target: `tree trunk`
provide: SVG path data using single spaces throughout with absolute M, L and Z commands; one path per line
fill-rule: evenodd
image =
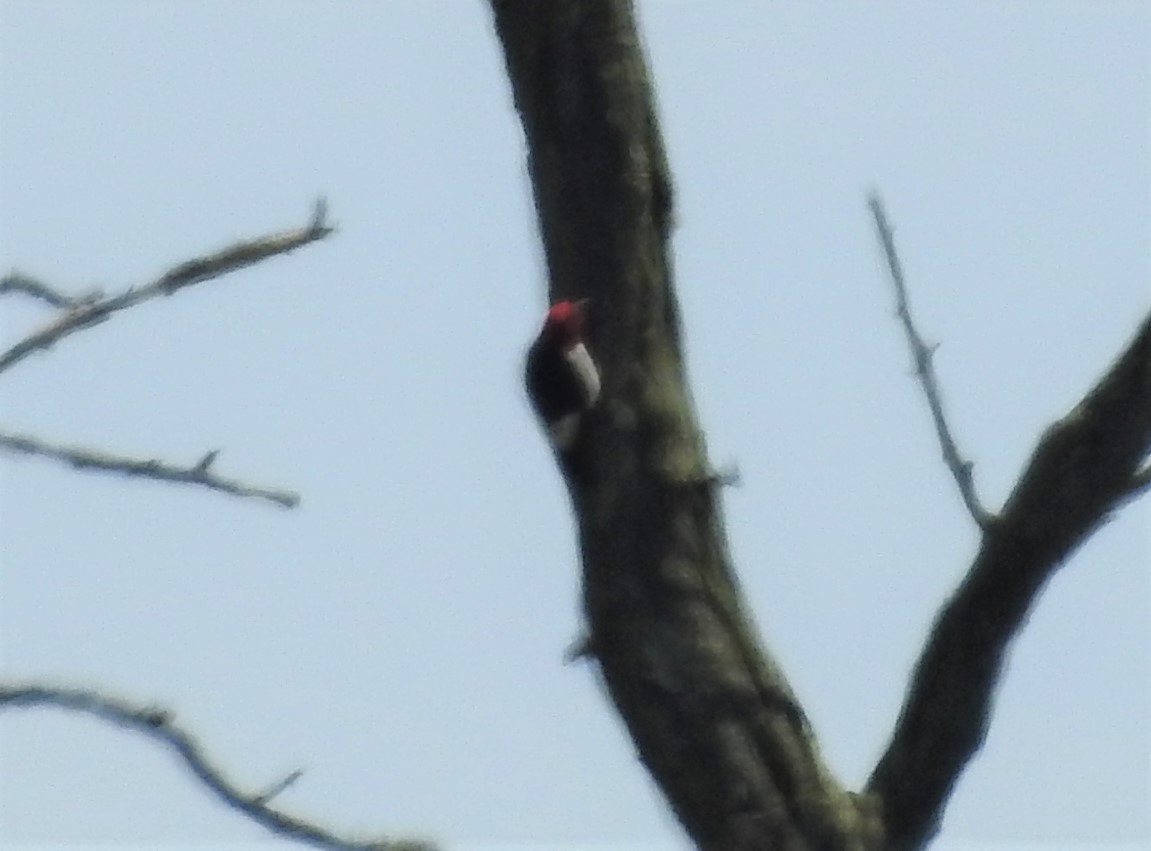
M 590 347 L 600 366 L 604 389 L 573 450 L 559 459 L 579 526 L 587 636 L 581 653 L 596 662 L 643 761 L 696 845 L 717 851 L 918 851 L 933 839 L 956 780 L 984 738 L 1005 653 L 1049 577 L 1116 507 L 1151 489 L 1151 468 L 1141 467 L 1151 449 L 1151 316 L 1085 399 L 1044 434 L 1000 515 L 984 511 L 975 500 L 969 472 L 952 444 L 955 474 L 982 534 L 982 546 L 965 580 L 942 610 L 926 643 L 890 743 L 862 794 L 847 793 L 822 763 L 814 736 L 779 667 L 761 645 L 745 611 L 727 549 L 717 492 L 721 480 L 709 465 L 686 382 L 668 244 L 672 220 L 672 190 L 651 88 L 630 0 L 490 0 L 526 138 L 530 176 L 547 259 L 550 298 L 591 298 Z M 872 204 L 904 312 L 907 303 L 889 229 L 877 201 Z M 941 421 L 928 350 L 916 355 L 928 396 Z M 944 422 L 936 421 L 945 450 L 952 440 Z M 906 311 L 902 316 L 914 346 L 918 337 Z
M 547 256 L 551 297 L 591 298 L 590 344 L 603 372 L 604 393 L 564 470 L 581 532 L 588 655 L 597 660 L 611 696 L 646 764 L 688 832 L 700 847 L 719 849 L 865 849 L 877 846 L 852 798 L 836 783 L 819 758 L 813 736 L 781 672 L 762 648 L 744 611 L 727 551 L 717 494 L 717 477 L 709 466 L 685 379 L 668 247 L 672 191 L 648 77 L 629 2 L 610 0 L 559 2 L 492 0 L 527 143 L 530 172 Z

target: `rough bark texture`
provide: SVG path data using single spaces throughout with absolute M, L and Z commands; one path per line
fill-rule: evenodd
M 686 387 L 667 246 L 671 220 L 671 185 L 630 5 L 624 2 L 495 1 L 493 6 L 528 144 L 529 165 L 547 257 L 551 295 L 591 297 L 591 342 L 604 378 L 603 398 L 568 468 L 568 481 L 580 527 L 590 654 L 598 660 L 609 691 L 645 762 L 691 836 L 701 847 L 720 849 L 862 848 L 855 806 L 820 763 L 811 733 L 781 673 L 760 646 L 742 610 L 725 544 L 713 479 Z
M 1145 325 L 1131 349 L 1080 407 L 1048 432 L 1001 517 L 988 522 L 983 547 L 968 577 L 942 613 L 921 660 L 891 745 L 862 796 L 850 795 L 826 771 L 802 711 L 777 665 L 761 646 L 745 612 L 726 546 L 716 489 L 686 383 L 668 249 L 673 196 L 644 59 L 629 0 L 490 0 L 526 139 L 529 169 L 546 254 L 550 296 L 591 298 L 590 346 L 601 366 L 604 394 L 563 467 L 579 526 L 589 656 L 597 660 L 609 693 L 643 760 L 689 835 L 700 848 L 722 851 L 922 849 L 935 833 L 950 789 L 982 739 L 1003 654 L 1045 580 L 1123 496 L 1151 441 L 1151 325 Z

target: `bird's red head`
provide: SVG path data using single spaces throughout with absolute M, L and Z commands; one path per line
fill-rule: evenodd
M 586 300 L 575 301 L 563 300 L 552 305 L 547 312 L 541 336 L 547 336 L 554 340 L 562 346 L 566 347 L 582 341 L 584 325 Z

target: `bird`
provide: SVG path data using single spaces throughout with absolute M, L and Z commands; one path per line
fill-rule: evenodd
M 578 439 L 584 416 L 596 403 L 600 395 L 601 383 L 598 368 L 588 349 L 584 336 L 587 299 L 578 301 L 566 300 L 557 301 L 548 308 L 540 331 L 528 350 L 525 367 L 525 383 L 530 403 L 542 424 L 552 447 L 562 453 L 570 451 Z

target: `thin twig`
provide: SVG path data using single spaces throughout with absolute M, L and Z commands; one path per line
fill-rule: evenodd
M 116 455 L 82 448 L 49 444 L 35 437 L 0 431 L 0 450 L 55 459 L 80 470 L 93 470 L 164 481 L 198 485 L 236 496 L 268 500 L 286 508 L 296 508 L 300 499 L 298 494 L 290 491 L 249 485 L 237 480 L 219 476 L 210 470 L 219 450 L 209 451 L 191 466 L 180 466 L 154 459 L 142 459 Z
M 877 234 L 881 242 L 896 295 L 897 315 L 903 326 L 915 365 L 916 373 L 928 403 L 944 459 L 958 486 L 963 502 L 974 520 L 983 529 L 989 528 L 995 521 L 995 516 L 982 507 L 975 490 L 973 475 L 973 463 L 963 458 L 954 439 L 945 414 L 938 382 L 933 365 L 934 347 L 928 346 L 919 333 L 912 318 L 907 291 L 900 262 L 896 251 L 892 230 L 888 223 L 881 200 L 877 194 L 869 196 L 869 206 L 874 218 Z
M 179 756 L 194 776 L 227 805 L 279 836 L 333 851 L 435 851 L 435 845 L 417 840 L 358 840 L 342 837 L 313 823 L 268 806 L 267 795 L 245 793 L 213 763 L 193 736 L 174 722 L 171 712 L 152 706 L 137 705 L 90 690 L 29 685 L 0 685 L 0 709 L 20 707 L 53 707 L 86 714 L 145 735 L 167 746 Z
M 84 304 L 93 302 L 101 298 L 101 293 L 95 291 L 79 296 L 71 296 L 61 293 L 43 282 L 18 272 L 13 272 L 0 279 L 0 295 L 13 293 L 26 295 L 54 307 L 62 309 L 72 309 Z
M 111 315 L 156 297 L 171 295 L 184 288 L 213 279 L 277 255 L 284 254 L 328 236 L 334 230 L 326 223 L 326 203 L 321 199 L 316 204 L 311 221 L 304 227 L 236 243 L 218 252 L 180 264 L 144 286 L 130 288 L 116 295 L 87 301 L 63 298 L 63 313 L 46 326 L 16 343 L 0 356 L 0 373 L 35 352 L 46 350 L 66 336 L 107 320 Z M 60 295 L 47 288 L 55 297 Z
M 271 802 L 271 801 L 293 785 L 303 777 L 304 773 L 303 769 L 295 769 L 284 777 L 278 780 L 263 791 L 257 794 L 252 796 L 252 800 L 265 805 Z

